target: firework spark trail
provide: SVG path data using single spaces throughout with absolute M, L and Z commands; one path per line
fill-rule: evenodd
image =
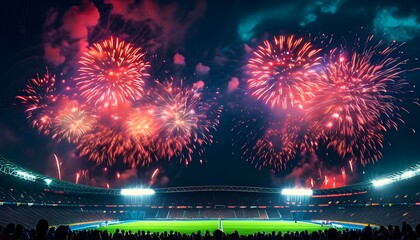
M 354 172 L 353 165 L 353 161 L 351 160 L 349 160 L 349 166 L 352 173 Z
M 80 177 L 80 173 L 78 172 L 77 171 L 76 176 L 75 184 L 78 184 L 79 182 Z
M 47 70 L 43 77 L 40 78 L 38 74 L 36 78 L 31 79 L 23 90 L 23 94 L 16 97 L 17 100 L 26 108 L 25 113 L 28 120 L 29 120 L 32 127 L 37 129 L 39 133 L 42 133 L 46 135 L 50 133 L 53 122 L 52 118 L 53 119 L 55 112 L 53 107 L 58 98 L 57 94 L 57 90 L 55 85 L 56 81 L 55 75 L 51 73 Z
M 155 182 L 155 178 L 159 172 L 159 168 L 156 168 L 153 172 L 149 182 L 149 187 L 153 185 Z
M 59 160 L 56 154 L 52 154 L 54 155 L 57 168 L 58 175 L 58 179 L 60 180 L 62 179 L 61 176 L 61 169 Z
M 91 105 L 107 108 L 111 106 L 117 106 L 122 103 L 131 102 L 140 99 L 143 93 L 144 80 L 150 75 L 145 71 L 149 68 L 149 64 L 144 59 L 144 53 L 138 48 L 117 38 L 111 38 L 100 43 L 93 44 L 83 55 L 79 62 L 80 66 L 78 71 L 79 75 L 75 78 L 77 87 L 82 97 Z
M 306 42 L 303 38 L 299 38 L 292 35 L 288 36 L 281 35 L 277 38 L 275 37 L 273 42 L 267 40 L 253 52 L 252 56 L 249 60 L 246 68 L 249 73 L 248 87 L 252 95 L 262 100 L 272 108 L 279 107 L 282 109 L 298 106 L 313 97 L 313 93 L 318 87 L 317 83 L 313 80 L 316 74 L 315 68 L 322 62 L 319 56 L 320 49 L 314 48 L 310 42 Z

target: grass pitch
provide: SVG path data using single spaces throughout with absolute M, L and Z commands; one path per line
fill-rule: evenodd
M 211 233 L 218 228 L 219 220 L 197 220 L 193 221 L 175 220 L 170 221 L 141 221 L 117 224 L 97 228 L 100 230 L 106 230 L 113 233 L 117 228 L 121 230 L 137 232 L 138 230 L 142 231 L 159 232 L 169 231 L 171 230 L 183 233 L 190 234 L 199 230 L 203 233 L 208 229 Z M 280 231 L 283 233 L 289 231 L 301 231 L 308 230 L 309 232 L 331 228 L 329 227 L 322 227 L 318 224 L 305 222 L 283 221 L 246 220 L 222 220 L 222 225 L 224 233 L 231 233 L 236 230 L 243 235 L 252 234 L 258 232 L 266 232 L 266 233 L 274 231 L 276 232 Z

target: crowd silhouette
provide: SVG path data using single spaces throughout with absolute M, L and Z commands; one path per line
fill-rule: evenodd
M 333 228 L 311 232 L 307 231 L 295 232 L 290 231 L 284 232 L 260 232 L 248 235 L 241 235 L 236 231 L 233 233 L 225 233 L 219 230 L 210 231 L 187 234 L 170 230 L 163 232 L 135 231 L 126 231 L 117 229 L 113 232 L 94 230 L 86 230 L 72 231 L 69 226 L 61 225 L 57 227 L 50 227 L 46 219 L 39 220 L 34 229 L 26 229 L 20 224 L 16 225 L 12 223 L 8 224 L 4 227 L 0 225 L 0 240 L 416 240 L 420 239 L 420 224 L 416 225 L 415 229 L 404 221 L 401 227 L 389 225 L 388 227 L 382 226 L 378 228 L 373 228 L 369 226 L 358 230 L 354 229 L 338 230 Z

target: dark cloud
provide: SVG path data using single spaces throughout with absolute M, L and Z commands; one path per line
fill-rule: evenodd
M 348 175 L 344 167 L 342 168 L 334 166 L 327 166 L 316 154 L 312 154 L 309 156 L 302 157 L 298 165 L 294 167 L 291 173 L 285 176 L 284 180 L 289 181 L 293 181 L 295 186 L 303 187 L 318 188 L 332 188 L 344 186 L 349 183 L 351 179 L 351 175 Z
M 185 62 L 185 57 L 182 55 L 178 53 L 177 52 L 174 56 L 174 64 L 177 65 L 183 65 L 187 64 Z
M 52 9 L 49 11 L 45 26 L 46 31 L 43 36 L 44 42 L 44 54 L 46 61 L 56 66 L 65 62 L 68 57 L 72 58 L 77 55 L 88 46 L 88 37 L 89 29 L 95 27 L 98 23 L 100 16 L 99 12 L 95 5 L 91 2 L 84 0 L 80 6 L 72 6 L 66 11 L 61 19 L 58 18 L 59 14 L 58 10 Z
M 233 77 L 228 83 L 228 92 L 230 93 L 234 91 L 238 88 L 240 83 L 238 78 L 237 77 Z
M 376 14 L 373 24 L 375 28 L 376 33 L 382 35 L 389 41 L 394 41 L 392 40 L 401 41 L 408 41 L 420 35 L 420 22 L 419 20 L 420 16 L 418 13 L 404 14 L 402 15 L 397 7 L 391 7 L 382 9 Z
M 204 81 L 200 80 L 195 83 L 194 84 L 195 87 L 200 89 L 204 88 L 205 84 Z
M 1 123 L 0 124 L 0 146 L 2 147 L 6 147 L 12 145 L 17 144 L 23 140 L 16 134 L 14 130 L 11 129 L 5 125 Z
M 200 62 L 196 65 L 195 70 L 195 72 L 199 75 L 203 76 L 207 75 L 210 71 L 210 67 L 205 65 Z
M 126 0 L 122 1 L 118 0 L 105 0 L 105 4 L 110 4 L 112 7 L 111 13 L 120 17 L 127 21 L 144 22 L 154 34 L 154 40 L 156 44 L 155 48 L 162 46 L 166 49 L 168 47 L 172 45 L 178 45 L 183 43 L 186 33 L 197 20 L 203 17 L 208 3 L 204 0 L 195 1 L 195 5 L 192 10 L 185 12 L 181 11 L 179 4 L 172 3 L 160 5 L 157 1 L 149 0 L 138 1 L 130 0 Z
M 66 58 L 61 54 L 60 49 L 61 49 L 59 46 L 55 47 L 51 46 L 51 44 L 50 43 L 46 43 L 44 46 L 44 56 L 47 61 L 55 66 L 57 66 L 63 64 Z

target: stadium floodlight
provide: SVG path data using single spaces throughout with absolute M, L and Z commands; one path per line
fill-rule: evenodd
M 52 181 L 52 179 L 44 179 L 45 183 L 48 185 L 50 185 Z
M 407 171 L 402 174 L 401 175 L 401 179 L 407 179 L 415 176 L 415 171 L 409 170 L 411 171 Z
M 293 196 L 312 196 L 313 194 L 313 190 L 311 189 L 282 189 L 281 193 L 282 195 Z
M 17 172 L 17 176 L 26 180 L 36 181 L 34 180 L 36 180 L 36 176 L 33 175 L 29 173 L 21 171 L 17 171 L 16 174 Z
M 381 179 L 372 181 L 373 186 L 375 187 L 379 187 L 389 184 L 393 182 L 393 180 L 388 178 L 383 178 L 385 179 Z
M 124 196 L 140 196 L 151 195 L 155 194 L 155 191 L 152 189 L 134 188 L 130 189 L 121 189 L 121 190 L 120 194 Z

